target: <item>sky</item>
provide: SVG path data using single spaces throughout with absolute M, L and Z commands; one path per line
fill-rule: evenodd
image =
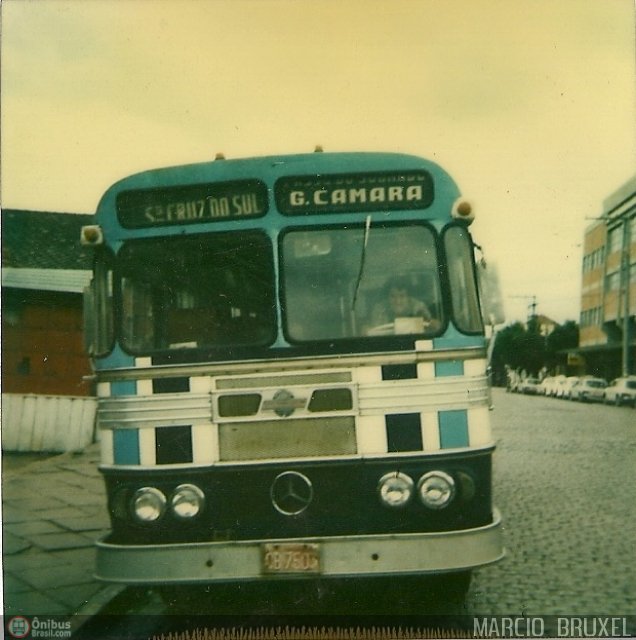
M 312 151 L 318 143 L 327 151 L 391 151 L 417 154 L 439 163 L 452 175 L 477 212 L 471 232 L 499 272 L 508 322 L 525 319 L 534 296 L 537 311 L 559 322 L 579 319 L 583 230 L 603 212 L 603 201 L 636 173 L 636 114 L 635 27 L 634 0 L 131 0 L 6 0 L 2 3 L 1 158 L 1 201 L 3 208 L 92 213 L 106 187 L 138 170 L 211 160 L 218 151 L 230 158 Z

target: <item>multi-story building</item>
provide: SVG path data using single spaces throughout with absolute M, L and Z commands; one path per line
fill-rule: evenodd
M 579 354 L 584 358 L 586 372 L 609 379 L 635 371 L 636 356 L 636 175 L 624 185 L 604 200 L 601 215 L 585 230 L 582 279 Z

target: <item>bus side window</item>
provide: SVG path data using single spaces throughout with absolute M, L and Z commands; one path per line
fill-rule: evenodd
M 483 328 L 479 305 L 473 265 L 473 257 L 472 242 L 468 233 L 462 226 L 451 226 L 444 232 L 444 241 L 448 266 L 454 323 L 460 331 L 471 333 L 481 332 Z

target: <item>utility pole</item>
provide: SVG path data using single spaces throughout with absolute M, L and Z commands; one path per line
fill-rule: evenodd
M 527 307 L 529 311 L 527 320 L 529 322 L 535 318 L 536 318 L 536 309 L 538 305 L 536 295 L 512 295 L 514 296 L 507 296 L 514 299 L 520 299 L 531 300 Z

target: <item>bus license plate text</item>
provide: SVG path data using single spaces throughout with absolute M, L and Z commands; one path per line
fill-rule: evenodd
M 315 544 L 264 544 L 262 547 L 262 562 L 263 572 L 269 574 L 281 574 L 292 573 L 311 574 L 320 572 L 320 550 L 319 545 Z

